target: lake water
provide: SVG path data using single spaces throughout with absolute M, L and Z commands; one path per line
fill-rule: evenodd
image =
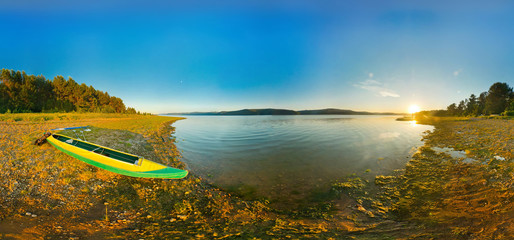
M 186 116 L 187 119 L 178 121 L 174 123 L 177 148 L 182 152 L 183 160 L 191 171 L 223 189 L 236 192 L 251 198 L 267 198 L 273 202 L 297 202 L 308 201 L 313 193 L 327 191 L 333 182 L 354 173 L 365 178 L 373 179 L 375 175 L 392 173 L 394 169 L 403 168 L 417 147 L 423 144 L 421 140 L 423 131 L 434 129 L 432 126 L 420 125 L 410 122 L 395 121 L 396 116 L 313 115 L 303 116 Z

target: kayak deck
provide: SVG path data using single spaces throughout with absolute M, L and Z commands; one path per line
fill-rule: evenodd
M 69 155 L 87 163 L 106 170 L 120 174 L 134 177 L 155 178 L 182 178 L 188 175 L 188 171 L 170 167 L 130 154 L 105 147 L 59 134 L 53 134 L 47 138 L 48 142 L 60 150 Z
M 77 147 L 83 149 L 97 153 L 111 158 L 129 163 L 136 164 L 139 159 L 139 157 L 129 154 L 117 151 L 114 151 L 110 149 L 79 140 L 75 140 L 69 137 L 62 135 L 53 134 L 54 138 L 62 142 L 65 142 Z

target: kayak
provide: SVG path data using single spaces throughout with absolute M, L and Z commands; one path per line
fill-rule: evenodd
M 115 173 L 133 177 L 150 178 L 157 178 L 178 179 L 186 177 L 188 175 L 188 171 L 170 167 L 133 155 L 98 145 L 85 141 L 58 134 L 52 134 L 46 138 L 48 142 L 59 150 L 71 156 L 89 164 Z

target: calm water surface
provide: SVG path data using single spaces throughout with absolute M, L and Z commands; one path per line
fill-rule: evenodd
M 182 152 L 183 160 L 194 173 L 203 177 L 219 187 L 238 192 L 244 195 L 254 197 L 264 197 L 277 202 L 297 201 L 306 200 L 314 192 L 327 190 L 332 182 L 353 173 L 371 179 L 378 174 L 389 174 L 395 169 L 404 167 L 415 149 L 423 144 L 421 141 L 422 133 L 434 127 L 406 122 L 395 121 L 395 116 L 316 115 L 314 116 L 190 116 L 173 124 L 176 129 L 177 148 Z

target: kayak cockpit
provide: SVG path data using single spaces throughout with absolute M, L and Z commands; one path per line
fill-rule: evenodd
M 51 135 L 59 141 L 72 145 L 79 148 L 99 154 L 117 160 L 132 164 L 138 164 L 140 158 L 136 156 L 129 154 L 124 153 L 107 148 L 90 143 L 78 140 L 62 135 L 56 134 Z

